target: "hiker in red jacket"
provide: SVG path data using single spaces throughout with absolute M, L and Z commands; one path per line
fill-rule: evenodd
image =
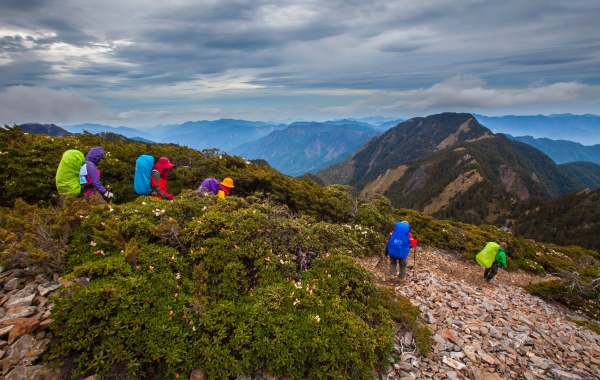
M 151 196 L 157 198 L 168 200 L 173 200 L 174 197 L 166 189 L 169 173 L 170 168 L 175 166 L 165 157 L 161 157 L 156 163 L 152 171 L 151 180 Z

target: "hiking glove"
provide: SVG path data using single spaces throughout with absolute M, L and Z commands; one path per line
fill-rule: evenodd
M 104 194 L 104 195 L 105 198 L 110 199 L 114 199 L 114 194 L 112 192 L 108 191 Z

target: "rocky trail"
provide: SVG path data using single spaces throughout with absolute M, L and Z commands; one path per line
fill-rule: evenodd
M 421 308 L 423 321 L 432 331 L 432 350 L 425 358 L 415 351 L 412 334 L 406 331 L 398 331 L 393 356 L 389 357 L 390 365 L 376 375 L 382 379 L 472 379 L 476 380 L 511 379 L 558 379 L 563 380 L 600 379 L 600 336 L 566 319 L 576 315 L 560 305 L 551 304 L 525 291 L 519 286 L 548 279 L 521 272 L 501 272 L 488 284 L 483 279 L 483 268 L 454 253 L 426 247 L 416 254 L 416 270 L 410 268 L 406 281 L 393 280 L 389 274 L 389 260 L 376 257 L 363 259 L 362 263 L 376 275 L 380 286 L 393 287 L 398 295 L 404 296 Z M 414 256 L 410 256 L 409 266 L 413 265 Z

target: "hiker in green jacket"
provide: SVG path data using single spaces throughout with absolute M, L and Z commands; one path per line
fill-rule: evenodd
M 497 275 L 499 266 L 501 266 L 505 269 L 507 268 L 506 255 L 507 244 L 505 241 L 498 244 L 494 242 L 488 242 L 482 251 L 477 254 L 476 259 L 479 264 L 483 267 L 486 268 L 484 272 L 484 278 L 488 283 Z

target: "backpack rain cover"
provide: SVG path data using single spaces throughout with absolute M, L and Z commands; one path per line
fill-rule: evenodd
M 83 153 L 78 150 L 67 150 L 62 157 L 56 173 L 56 186 L 60 195 L 78 195 L 81 191 L 81 186 L 79 177 L 81 168 L 85 161 Z
M 150 195 L 151 191 L 151 173 L 154 166 L 154 157 L 147 155 L 141 155 L 136 161 L 134 180 L 134 189 L 137 194 L 142 195 Z
M 476 256 L 477 261 L 482 267 L 486 268 L 490 268 L 493 264 L 495 260 L 496 255 L 500 247 L 497 243 L 493 242 L 488 242 L 482 251 L 479 252 Z

